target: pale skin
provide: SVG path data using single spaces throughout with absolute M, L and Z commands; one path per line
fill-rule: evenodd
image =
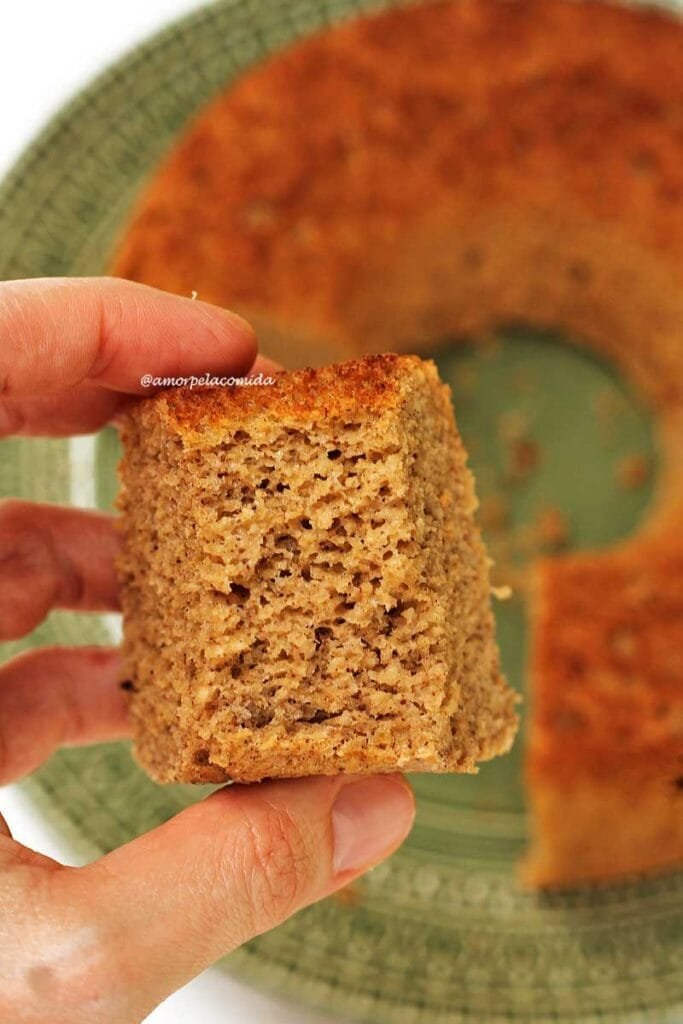
M 415 812 L 412 792 L 399 775 L 358 777 L 315 778 L 226 787 L 161 826 L 83 868 L 66 867 L 21 845 L 0 815 L 0 1019 L 21 1024 L 136 1024 L 167 996 L 228 951 L 344 885 L 395 850 L 410 830 Z M 47 280 L 0 283 L 0 438 L 16 435 L 57 436 L 90 432 L 112 421 L 148 390 L 139 385 L 141 376 L 187 376 L 207 372 L 237 375 L 273 366 L 257 354 L 253 331 L 241 318 L 209 305 L 114 279 Z M 19 779 L 37 768 L 57 747 L 126 737 L 128 725 L 119 657 L 115 648 L 38 648 L 0 665 L 0 786 Z M 9 500 L 0 504 L 0 642 L 25 636 L 54 608 L 97 612 L 119 608 L 113 563 L 117 542 L 109 515 Z

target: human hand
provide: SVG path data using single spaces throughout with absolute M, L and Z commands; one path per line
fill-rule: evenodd
M 399 775 L 300 779 L 224 788 L 155 829 L 84 868 L 66 867 L 17 843 L 0 816 L 0 1019 L 20 1024 L 135 1024 L 172 992 L 225 953 L 343 885 L 396 849 L 411 827 L 415 807 L 410 789 Z M 215 307 L 113 279 L 11 281 L 0 285 L 0 437 L 16 434 L 59 436 L 96 430 L 144 393 L 140 376 L 199 375 L 208 370 L 237 376 L 250 371 L 257 351 L 253 332 L 242 319 Z M 111 516 L 12 500 L 0 504 L 0 641 L 25 636 L 54 608 L 99 612 L 118 608 L 113 558 L 117 547 Z M 128 730 L 118 654 L 113 648 L 37 648 L 0 666 L 0 786 L 33 771 L 57 746 L 124 737 Z

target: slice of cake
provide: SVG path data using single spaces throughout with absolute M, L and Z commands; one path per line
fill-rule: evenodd
M 487 556 L 474 521 L 476 499 L 446 386 L 440 382 L 434 365 L 414 357 L 383 355 L 319 369 L 277 374 L 273 384 L 198 391 L 167 391 L 137 405 L 124 428 L 120 502 L 123 539 L 121 570 L 125 641 L 137 757 L 146 770 L 159 781 L 251 781 L 269 777 L 396 770 L 474 771 L 477 762 L 508 750 L 516 730 L 515 697 L 500 674 L 491 608 Z

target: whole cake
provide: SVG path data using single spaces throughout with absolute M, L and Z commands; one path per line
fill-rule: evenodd
M 535 693 L 527 770 L 536 835 L 525 875 L 532 884 L 563 884 L 673 865 L 682 861 L 683 702 L 680 659 L 683 642 L 681 615 L 683 476 L 683 25 L 660 11 L 567 0 L 459 0 L 394 8 L 328 29 L 273 56 L 237 81 L 202 112 L 150 182 L 112 261 L 114 273 L 232 307 L 255 323 L 263 349 L 290 366 L 320 363 L 366 351 L 431 348 L 442 338 L 472 338 L 510 321 L 556 328 L 616 361 L 656 412 L 661 448 L 659 491 L 651 516 L 638 535 L 611 552 L 567 556 L 540 565 L 531 662 Z
M 475 497 L 447 388 L 439 382 L 435 366 L 413 357 L 384 355 L 322 369 L 277 374 L 272 385 L 234 387 L 205 392 L 166 392 L 137 405 L 122 433 L 125 453 L 121 467 L 122 603 L 137 757 L 159 781 L 251 781 L 272 777 L 395 770 L 475 771 L 477 762 L 509 749 L 515 730 L 514 695 L 501 677 L 494 637 L 486 554 L 474 522 Z

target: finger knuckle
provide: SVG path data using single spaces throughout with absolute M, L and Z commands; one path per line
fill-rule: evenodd
M 59 555 L 49 529 L 44 528 L 43 513 L 30 503 L 14 499 L 0 500 L 0 573 L 4 582 L 0 598 L 0 638 L 5 640 L 19 638 L 32 629 L 58 600 L 67 602 L 74 607 L 81 601 L 84 585 L 82 577 L 69 560 Z
M 280 808 L 265 806 L 245 814 L 241 831 L 240 853 L 236 861 L 245 894 L 251 929 L 255 934 L 262 931 L 283 919 L 301 904 L 309 887 L 312 871 L 312 857 L 303 831 L 294 819 Z
M 32 590 L 51 591 L 55 590 L 55 562 L 54 553 L 44 534 L 31 520 L 30 507 L 26 503 L 13 499 L 0 500 L 0 567 L 5 583 L 5 589 L 31 586 Z M 20 617 L 24 609 L 21 601 L 7 603 L 7 612 L 11 617 L 13 606 Z

